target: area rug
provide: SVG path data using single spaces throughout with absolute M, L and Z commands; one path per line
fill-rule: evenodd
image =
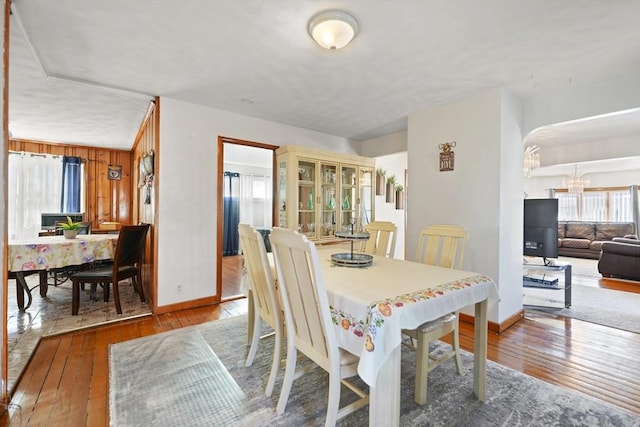
M 572 267 L 573 282 L 572 287 L 572 303 L 570 308 L 564 308 L 564 289 L 523 288 L 523 303 L 526 309 L 546 312 L 632 332 L 640 333 L 640 294 L 575 284 L 580 280 L 580 276 L 601 279 L 601 275 L 597 269 L 597 260 L 577 258 L 560 257 L 558 261 L 570 263 Z M 545 271 L 547 275 L 558 278 L 560 283 L 564 283 L 564 272 L 553 272 Z M 529 258 L 530 270 L 535 270 L 536 259 Z M 640 283 L 621 279 L 610 279 L 633 283 L 637 283 L 640 290 Z
M 264 397 L 264 389 L 270 370 L 273 336 L 262 340 L 256 359 L 251 367 L 245 367 L 247 316 L 243 315 L 112 345 L 109 352 L 109 389 L 110 422 L 112 426 L 173 426 L 173 413 L 180 413 L 180 425 L 199 426 L 319 426 L 324 424 L 328 393 L 328 375 L 318 368 L 295 381 L 285 414 L 275 415 L 284 368 L 279 374 L 272 397 Z M 473 363 L 471 353 L 462 352 L 463 374 L 457 376 L 453 363 L 446 363 L 430 373 L 428 403 L 420 407 L 413 400 L 415 352 L 402 349 L 401 409 L 400 426 L 619 426 L 640 427 L 640 419 L 629 413 L 587 397 L 555 386 L 489 361 L 487 369 L 487 398 L 485 403 L 477 401 L 473 394 Z M 339 426 L 368 426 L 368 406 L 338 421 Z M 232 390 L 235 403 L 219 400 L 218 396 L 226 389 Z M 341 395 L 342 405 L 354 399 L 353 394 L 343 386 Z M 198 336 L 213 350 L 214 358 L 205 351 Z M 208 379 L 216 374 L 225 379 L 217 382 Z M 242 390 L 243 395 L 238 397 L 234 390 Z M 162 345 L 173 340 L 171 345 Z
M 640 333 L 640 294 L 579 285 L 572 285 L 572 303 L 570 308 L 564 308 L 563 299 L 564 290 L 555 290 L 536 288 L 526 288 L 524 292 L 523 303 L 528 310 L 542 311 L 602 325 L 632 332 Z

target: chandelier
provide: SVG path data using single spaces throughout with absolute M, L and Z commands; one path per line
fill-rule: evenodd
M 539 151 L 540 147 L 533 145 L 526 148 L 524 153 L 524 157 L 523 170 L 525 178 L 530 178 L 532 170 L 540 167 L 540 158 Z
M 583 192 L 585 187 L 589 185 L 590 181 L 582 174 L 578 174 L 577 167 L 577 163 L 574 167 L 574 173 L 570 175 L 565 178 L 565 183 L 569 193 L 575 194 L 579 194 Z

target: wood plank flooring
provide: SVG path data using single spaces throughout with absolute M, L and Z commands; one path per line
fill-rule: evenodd
M 108 426 L 108 345 L 114 343 L 240 314 L 246 313 L 246 299 L 238 299 L 226 303 L 143 318 L 45 338 L 41 342 L 16 388 L 8 410 L 0 418 L 0 426 Z M 551 383 L 592 397 L 640 416 L 640 335 L 571 319 L 545 314 L 528 312 L 524 319 L 500 335 L 490 333 L 488 340 L 488 356 L 491 360 Z M 593 279 L 589 285 L 611 288 L 622 286 L 628 292 L 640 293 L 640 285 L 626 285 L 622 282 Z M 473 347 L 473 325 L 461 323 L 461 346 L 470 351 Z

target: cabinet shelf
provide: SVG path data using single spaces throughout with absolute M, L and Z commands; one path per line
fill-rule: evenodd
M 354 219 L 356 230 L 374 219 L 373 193 L 372 180 L 375 168 L 375 160 L 370 158 L 320 150 L 311 147 L 291 146 L 280 147 L 276 152 L 278 168 L 277 197 L 277 206 L 287 206 L 286 210 L 280 210 L 278 217 L 278 226 L 302 231 L 310 240 L 325 241 L 335 239 L 333 233 L 342 229 L 343 225 L 348 224 Z M 343 210 L 345 197 L 348 201 L 348 208 Z M 312 200 L 314 209 L 307 209 L 310 200 Z

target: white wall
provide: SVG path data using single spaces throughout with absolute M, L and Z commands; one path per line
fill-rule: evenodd
M 546 145 L 540 149 L 540 159 L 541 167 L 562 164 L 582 163 L 585 162 L 625 158 L 629 157 L 640 156 L 640 132 L 636 140 L 626 139 L 623 141 L 612 139 L 604 141 L 600 140 L 581 143 L 558 145 Z M 637 127 L 640 131 L 640 122 Z
M 394 253 L 394 258 L 405 259 L 405 222 L 406 204 L 405 209 L 399 210 L 395 208 L 395 203 L 386 203 L 386 196 L 375 196 L 375 219 L 378 221 L 392 221 L 398 228 L 396 239 L 396 245 Z M 376 165 L 376 169 L 383 169 L 387 172 L 386 176 L 395 175 L 397 183 L 406 186 L 404 181 L 405 171 L 407 168 L 407 151 L 383 156 L 375 157 Z
M 502 321 L 522 308 L 521 296 L 522 252 L 522 163 L 521 106 L 516 98 L 499 89 L 492 89 L 461 100 L 410 115 L 408 129 L 409 175 L 407 236 L 416 236 L 425 225 L 440 223 L 458 224 L 470 231 L 463 269 L 486 274 L 495 280 L 500 290 L 501 305 L 490 310 L 489 318 L 493 321 Z M 439 144 L 455 141 L 455 171 L 439 172 Z M 407 252 L 415 254 L 417 242 L 407 237 Z
M 158 305 L 162 306 L 216 295 L 216 232 L 217 210 L 217 136 L 223 136 L 281 146 L 291 144 L 312 146 L 333 151 L 356 154 L 356 146 L 343 138 L 186 103 L 164 97 L 160 101 L 160 139 L 158 184 L 159 192 L 157 225 L 159 230 L 158 243 Z M 181 285 L 182 291 L 178 292 L 178 285 Z
M 524 122 L 523 135 L 526 135 L 536 128 L 552 124 L 595 116 L 608 113 L 626 110 L 640 106 L 640 73 L 636 72 L 592 84 L 584 85 L 575 85 L 565 90 L 550 90 L 537 96 L 531 97 L 524 100 Z
M 360 155 L 368 157 L 377 157 L 407 151 L 407 131 L 402 131 L 365 141 L 360 142 Z

